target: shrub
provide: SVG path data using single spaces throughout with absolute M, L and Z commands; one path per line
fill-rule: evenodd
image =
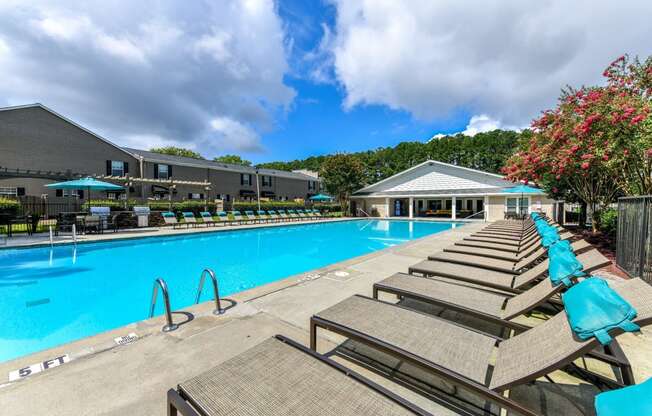
M 15 215 L 16 215 L 19 209 L 19 202 L 15 200 L 6 198 L 1 198 L 0 196 L 0 213 Z
M 600 229 L 603 233 L 614 236 L 616 235 L 618 222 L 618 213 L 616 209 L 610 208 L 603 210 L 600 214 Z

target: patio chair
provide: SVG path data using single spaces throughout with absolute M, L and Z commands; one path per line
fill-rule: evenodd
M 164 225 L 169 226 L 173 226 L 171 227 L 176 228 L 179 224 L 179 223 L 176 216 L 173 212 L 162 212 L 161 214 L 163 218 L 164 222 Z
M 550 300 L 564 289 L 564 285 L 553 286 L 550 279 L 543 279 L 529 289 L 517 294 L 509 294 L 488 289 L 460 284 L 450 280 L 435 278 L 421 278 L 402 273 L 397 273 L 373 285 L 373 298 L 378 299 L 379 292 L 393 294 L 403 299 L 412 299 L 471 316 L 485 322 L 489 322 L 508 328 L 519 330 L 528 329 L 523 325 L 512 321 L 512 319 L 527 313 Z M 595 271 L 612 263 L 595 249 L 582 258 L 584 269 L 587 273 Z
M 278 215 L 281 219 L 282 220 L 289 220 L 291 219 L 288 215 L 285 210 L 277 210 L 278 214 Z
M 301 220 L 305 220 L 309 219 L 307 215 L 301 210 L 299 209 L 294 210 L 293 211 Z
M 194 227 L 199 224 L 197 221 L 195 216 L 193 212 L 182 212 L 183 220 L 184 218 L 184 223 L 181 223 L 187 226 L 188 227 L 192 226 Z
M 249 210 L 245 210 L 243 215 L 242 218 L 246 221 L 254 224 L 257 223 L 261 222 L 255 215 L 253 211 Z
M 271 222 L 271 218 L 268 215 L 264 210 L 260 210 L 256 211 L 256 215 L 257 215 L 259 220 L 262 221 L 267 222 L 267 223 Z
M 426 260 L 409 267 L 408 272 L 412 275 L 418 274 L 426 277 L 435 276 L 452 280 L 464 282 L 516 294 L 521 292 L 534 282 L 547 275 L 550 260 L 546 259 L 540 263 L 519 275 L 508 273 L 452 263 Z M 578 255 L 577 260 L 583 265 L 596 263 L 595 259 L 604 257 L 595 249 Z M 585 269 L 584 272 L 589 273 L 595 269 Z M 605 267 L 609 262 L 600 267 Z
M 471 254 L 479 256 L 509 260 L 518 259 L 527 255 L 541 247 L 541 238 L 537 238 L 529 241 L 518 247 L 511 247 L 490 243 L 479 243 L 460 241 L 454 243 L 454 244 L 443 249 L 444 252 L 448 252 L 464 254 Z M 560 234 L 560 240 L 566 240 L 573 237 L 573 233 L 567 232 Z
M 519 274 L 531 267 L 541 258 L 547 254 L 547 249 L 540 245 L 539 247 L 523 256 L 519 257 L 514 260 L 508 260 L 465 253 L 441 252 L 433 254 L 428 256 L 428 260 L 454 263 L 456 264 L 472 266 L 509 273 Z M 591 247 L 590 243 L 583 240 L 579 240 L 571 244 L 571 247 L 576 254 Z
M 271 221 L 275 222 L 279 222 L 281 219 L 275 210 L 268 210 L 267 213 L 268 216 Z
M 316 218 L 320 219 L 324 217 L 318 209 L 312 209 L 313 214 Z
M 534 410 L 526 407 L 511 395 L 507 397 L 504 392 L 570 366 L 575 375 L 587 380 L 599 381 L 613 389 L 634 383 L 630 364 L 622 354 L 596 356 L 592 351 L 601 346 L 595 336 L 583 341 L 570 328 L 566 314 L 558 314 L 537 326 L 508 339 L 504 339 L 463 327 L 437 317 L 416 312 L 403 307 L 355 295 L 311 317 L 310 347 L 317 351 L 317 329 L 327 330 L 384 353 L 401 364 L 391 371 L 395 376 L 404 367 L 413 366 L 429 375 L 442 379 L 451 395 L 489 413 L 491 404 L 493 414 L 499 414 L 501 408 L 523 415 L 533 416 L 539 414 Z M 641 327 L 652 323 L 652 287 L 640 279 L 632 279 L 613 286 L 615 290 L 637 310 L 638 316 L 632 321 Z M 575 360 L 590 356 L 612 365 L 619 373 L 616 381 L 573 364 Z M 623 332 L 619 328 L 609 333 L 613 338 Z
M 288 216 L 293 220 L 299 221 L 300 220 L 301 220 L 300 216 L 297 214 L 295 210 L 292 210 L 288 209 L 287 212 Z
M 201 416 L 300 415 L 374 416 L 379 415 L 427 415 L 431 414 L 344 366 L 285 337 L 276 335 L 191 379 L 179 384 L 176 389 L 170 389 L 167 394 L 168 416 L 176 416 L 179 412 L 186 416 Z
M 207 227 L 216 225 L 217 223 L 214 219 L 211 213 L 206 211 L 202 211 L 201 213 L 200 211 L 200 218 L 201 216 L 203 222 Z
M 87 233 L 93 232 L 96 233 L 100 233 L 103 231 L 102 227 L 102 223 L 101 219 L 99 215 L 88 215 L 84 217 L 83 216 L 84 232 Z
M 225 225 L 230 224 L 233 222 L 228 217 L 228 216 L 227 212 L 223 211 L 219 211 L 216 213 L 217 219 L 216 223 L 221 223 Z
M 240 211 L 231 211 L 230 214 L 233 218 L 234 219 L 230 222 L 233 223 L 243 224 L 244 219 Z

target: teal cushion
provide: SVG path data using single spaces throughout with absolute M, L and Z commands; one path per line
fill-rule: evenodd
M 548 257 L 549 261 L 548 272 L 549 277 L 553 286 L 557 286 L 563 283 L 567 287 L 573 286 L 573 278 L 585 276 L 582 263 L 578 261 L 575 255 L 570 249 L 563 246 L 559 249 L 552 248 L 557 245 L 553 244 L 548 250 Z M 552 249 L 552 254 L 550 251 Z
M 171 212 L 163 212 L 162 215 L 164 217 L 169 217 L 167 218 L 174 217 L 175 217 L 175 214 Z
M 557 231 L 554 227 L 548 227 L 544 232 L 540 234 L 541 238 L 541 246 L 548 248 L 559 241 L 560 241 L 560 237 Z
M 266 214 L 264 210 L 258 210 L 257 213 L 260 216 L 265 216 Z
M 618 328 L 628 332 L 639 331 L 640 327 L 631 321 L 637 316 L 636 310 L 624 299 L 608 285 L 606 281 L 597 277 L 584 280 L 566 291 L 562 296 L 565 311 L 571 328 L 580 339 L 585 340 L 595 336 L 602 345 L 608 345 L 612 339 L 608 332 L 613 329 Z
M 218 213 L 217 211 L 217 215 L 221 217 L 226 217 L 227 215 L 227 213 L 223 211 L 219 211 Z
M 645 382 L 631 386 L 598 394 L 595 399 L 595 408 L 597 416 L 629 416 L 652 415 L 652 378 L 648 378 Z

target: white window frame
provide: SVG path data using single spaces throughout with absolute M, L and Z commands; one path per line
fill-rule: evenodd
M 17 187 L 0 187 L 0 196 L 17 196 Z
M 531 201 L 529 196 L 525 196 L 522 198 L 519 196 L 515 196 L 511 197 L 505 197 L 505 213 L 515 213 L 519 215 L 529 214 L 531 207 Z M 516 200 L 515 210 L 511 211 L 508 202 L 510 200 Z M 526 201 L 528 205 L 524 207 L 521 201 Z M 525 207 L 525 212 L 523 212 Z
M 125 162 L 123 161 L 111 160 L 111 176 L 116 176 L 120 177 L 124 176 L 124 166 Z M 116 172 L 120 172 L 117 175 Z M 117 167 L 118 165 L 119 163 L 119 167 Z
M 158 164 L 158 179 L 168 180 L 170 178 L 169 175 L 169 166 L 171 165 L 165 164 Z M 164 175 L 162 172 L 162 168 L 164 168 Z
M 316 181 L 308 181 L 308 189 L 311 190 L 316 190 Z
M 252 184 L 252 175 L 250 174 L 245 174 L 241 173 L 241 178 L 242 186 L 251 186 Z
M 265 187 L 271 187 L 272 185 L 272 176 L 270 175 L 261 175 L 262 177 L 262 186 Z

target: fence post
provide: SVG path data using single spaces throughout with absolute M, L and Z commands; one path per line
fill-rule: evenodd
M 648 227 L 648 218 L 649 216 L 647 211 L 649 202 L 647 197 L 642 197 L 642 209 L 641 213 L 642 217 L 642 224 L 640 237 L 639 258 L 638 271 L 637 276 L 643 277 L 645 268 L 646 256 L 646 247 L 645 243 L 647 239 Z

